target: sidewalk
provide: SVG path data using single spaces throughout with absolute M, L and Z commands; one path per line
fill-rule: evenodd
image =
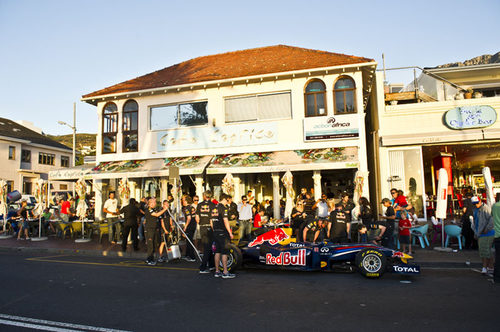
M 133 252 L 131 244 L 127 245 L 127 252 L 121 252 L 121 245 L 115 244 L 111 244 L 104 238 L 100 244 L 95 236 L 90 243 L 75 243 L 74 239 L 67 238 L 62 239 L 51 236 L 45 241 L 34 241 L 18 240 L 14 238 L 0 240 L 0 251 L 19 251 L 39 253 L 46 253 L 49 255 L 61 254 L 70 255 L 95 256 L 132 258 L 141 260 L 146 258 L 146 249 L 144 243 L 139 244 L 139 251 Z M 427 248 L 423 249 L 418 246 L 413 246 L 414 256 L 414 263 L 423 267 L 444 268 L 476 268 L 481 266 L 481 261 L 477 250 L 458 250 L 458 247 L 452 246 L 457 252 L 442 252 Z

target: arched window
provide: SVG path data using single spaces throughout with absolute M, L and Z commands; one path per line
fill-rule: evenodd
M 356 113 L 355 94 L 355 84 L 353 79 L 349 77 L 343 76 L 336 81 L 334 88 L 334 96 L 335 110 L 335 114 L 341 114 Z
M 122 152 L 138 152 L 138 103 L 134 100 L 128 100 L 123 107 L 123 116 L 122 129 L 123 133 Z
M 103 118 L 102 141 L 102 153 L 116 153 L 116 139 L 118 128 L 118 110 L 116 104 L 112 103 L 107 103 L 103 109 Z
M 305 117 L 321 116 L 327 114 L 326 105 L 326 88 L 324 83 L 321 80 L 315 79 L 310 81 L 309 81 L 305 89 L 304 98 L 305 96 Z

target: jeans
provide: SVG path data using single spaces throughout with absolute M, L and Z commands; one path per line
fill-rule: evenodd
M 106 222 L 108 223 L 108 239 L 110 243 L 112 242 L 115 234 L 114 231 L 115 227 L 120 229 L 119 230 L 121 231 L 121 225 L 119 222 L 114 225 L 112 224 L 118 221 L 118 218 L 116 217 L 112 217 L 110 218 L 106 218 Z M 115 236 L 115 238 L 120 236 L 118 231 L 118 236 Z
M 144 217 L 142 217 L 139 224 L 138 231 L 138 236 L 140 241 L 143 241 L 145 239 L 144 230 Z
M 249 238 L 251 234 L 252 226 L 251 220 L 240 220 L 239 223 L 239 241 L 241 241 Z

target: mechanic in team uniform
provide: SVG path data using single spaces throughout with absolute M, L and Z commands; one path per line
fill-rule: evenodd
M 210 222 L 211 217 L 211 213 L 215 207 L 215 204 L 211 201 L 212 195 L 211 191 L 208 190 L 203 193 L 203 201 L 198 204 L 196 211 L 196 222 L 200 227 L 200 233 L 203 249 L 203 256 L 200 267 L 200 273 L 205 274 L 210 273 L 210 269 L 213 262 L 212 257 L 212 252 L 213 234 Z
M 306 242 L 314 242 L 314 236 L 316 233 L 320 228 L 318 221 L 314 219 L 310 219 L 305 226 L 303 230 L 303 240 Z
M 192 205 L 193 201 L 189 195 L 183 195 L 182 200 L 182 212 L 185 218 L 185 222 L 184 231 L 191 243 L 194 243 L 194 235 L 196 230 L 195 209 Z M 189 262 L 196 262 L 195 254 L 193 246 L 186 240 L 186 260 Z
M 345 212 L 343 208 L 342 204 L 338 204 L 331 212 L 329 222 L 327 227 L 328 231 L 327 232 L 328 236 L 333 243 L 348 243 L 348 235 L 350 231 L 350 224 L 348 216 Z
M 168 204 L 163 204 L 162 209 L 158 212 L 156 198 L 151 198 L 148 202 L 148 206 L 144 212 L 145 216 L 145 233 L 147 241 L 147 259 L 146 261 L 148 265 L 156 265 L 156 261 L 154 259 L 154 255 L 157 250 L 159 246 L 160 238 L 160 223 L 159 218 L 162 214 L 166 212 L 168 208 Z
M 216 268 L 215 277 L 221 277 L 224 279 L 235 278 L 234 274 L 228 272 L 227 263 L 230 246 L 230 241 L 233 237 L 228 218 L 229 218 L 228 212 L 227 199 L 228 198 L 226 194 L 222 194 L 220 198 L 219 203 L 212 211 L 212 216 L 210 223 L 213 230 L 213 233 L 215 245 L 215 266 Z M 221 256 L 222 256 L 223 274 L 219 270 Z

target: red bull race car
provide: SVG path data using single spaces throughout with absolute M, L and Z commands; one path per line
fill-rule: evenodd
M 364 243 L 336 244 L 329 242 L 316 243 L 302 242 L 296 242 L 291 236 L 291 228 L 276 228 L 268 231 L 258 236 L 252 241 L 238 248 L 232 244 L 228 261 L 228 267 L 232 272 L 243 266 L 254 266 L 279 269 L 311 271 L 338 271 L 351 272 L 358 271 L 367 278 L 377 278 L 382 276 L 385 272 L 390 271 L 395 273 L 415 275 L 420 273 L 420 266 L 407 263 L 412 257 L 402 252 L 371 244 Z

